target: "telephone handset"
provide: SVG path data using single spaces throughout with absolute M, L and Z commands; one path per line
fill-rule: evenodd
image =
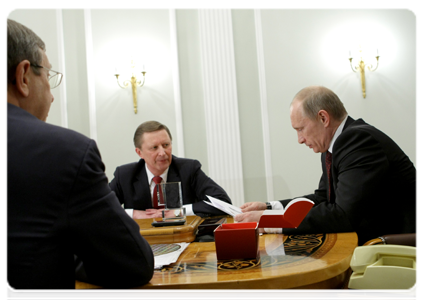
M 416 247 L 397 245 L 372 245 L 370 246 L 360 246 L 355 249 L 350 265 L 353 272 L 350 279 L 349 288 L 354 289 L 407 289 L 412 287 L 416 282 Z

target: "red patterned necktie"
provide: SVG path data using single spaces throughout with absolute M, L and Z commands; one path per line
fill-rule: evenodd
M 163 179 L 159 176 L 156 176 L 152 178 L 155 183 L 156 184 L 153 191 L 153 205 L 155 209 L 165 208 L 163 203 L 164 203 L 162 191 L 160 184 L 162 180 Z M 161 203 L 159 204 L 158 198 L 159 198 Z M 158 196 L 159 193 L 159 197 Z
M 325 162 L 328 179 L 329 193 L 329 203 L 331 199 L 331 170 L 332 158 L 332 154 L 328 151 L 327 150 L 326 155 Z

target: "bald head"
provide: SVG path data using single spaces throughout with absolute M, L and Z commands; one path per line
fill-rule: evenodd
M 292 100 L 291 107 L 295 104 L 299 104 L 305 117 L 306 117 L 312 120 L 317 119 L 319 111 L 324 110 L 330 115 L 332 119 L 337 121 L 341 121 L 347 116 L 347 112 L 343 104 L 335 93 L 331 90 L 325 87 L 321 86 L 311 86 L 304 88 L 297 93 Z

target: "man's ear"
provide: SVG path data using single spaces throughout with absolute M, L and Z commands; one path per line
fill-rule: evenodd
M 323 110 L 320 110 L 318 113 L 318 120 L 325 126 L 323 127 L 328 127 L 330 123 L 330 117 L 327 111 Z
M 29 61 L 27 60 L 23 60 L 25 61 L 20 62 L 17 67 L 15 73 L 16 87 L 18 92 L 24 97 L 28 97 L 29 95 L 29 88 L 30 78 L 31 66 Z
M 138 148 L 135 148 L 135 152 L 137 153 L 139 157 L 143 158 L 142 152 L 140 148 L 136 147 Z

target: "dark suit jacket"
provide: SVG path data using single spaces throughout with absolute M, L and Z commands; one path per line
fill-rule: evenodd
M 106 287 L 126 287 L 137 286 L 147 283 L 152 277 L 154 270 L 154 259 L 150 246 L 139 233 L 139 227 L 124 211 L 115 195 L 110 189 L 98 149 L 95 142 L 76 132 L 42 122 L 27 112 L 8 103 L 8 245 L 8 282 L 14 288 L 73 289 L 75 285 L 75 271 L 74 254 L 83 261 L 89 282 Z
M 202 200 L 208 200 L 206 195 L 208 195 L 228 203 L 232 203 L 226 192 L 215 182 L 202 171 L 200 161 L 172 156 L 172 161 L 168 173 L 167 182 L 181 182 L 182 192 L 183 204 L 192 204 L 194 213 L 201 216 L 216 215 L 223 215 L 225 213 L 203 202 Z M 115 192 L 121 203 L 123 203 L 125 208 L 143 210 L 153 208 L 151 198 L 150 187 L 145 167 L 145 161 L 141 159 L 137 162 L 120 166 L 115 170 L 114 177 L 110 184 L 111 189 Z
M 342 132 L 335 142 L 333 147 L 331 172 L 333 185 L 331 201 L 328 201 L 328 183 L 325 165 L 325 152 L 321 156 L 323 173 L 318 188 L 314 194 L 304 196 L 316 202 L 314 206 L 297 229 L 284 229 L 285 234 L 304 233 L 357 232 L 360 244 L 384 234 L 399 233 L 415 233 L 416 227 L 416 171 L 414 166 L 407 156 L 392 139 L 379 130 L 360 119 L 355 120 L 349 116 Z M 291 200 L 290 199 L 281 201 L 284 206 Z

